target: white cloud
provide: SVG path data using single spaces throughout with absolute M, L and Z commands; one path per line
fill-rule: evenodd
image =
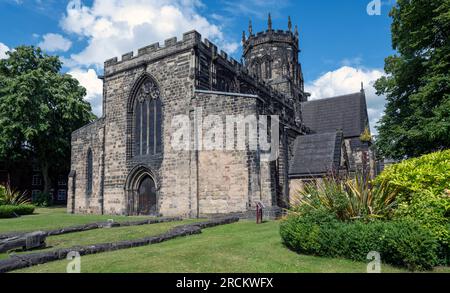
M 92 69 L 84 70 L 79 68 L 75 68 L 67 73 L 71 75 L 76 79 L 77 79 L 82 86 L 86 88 L 87 93 L 85 98 L 91 105 L 95 114 L 100 117 L 102 114 L 102 102 L 103 82 L 98 77 L 96 72 Z
M 10 49 L 4 44 L 0 42 L 0 59 L 5 59 L 7 58 L 6 51 L 7 53 Z
M 236 42 L 231 42 L 233 43 L 228 43 L 223 45 L 222 50 L 228 53 L 232 53 L 237 51 L 239 49 L 240 45 L 240 44 Z
M 378 96 L 375 94 L 376 90 L 373 86 L 376 80 L 385 74 L 383 70 L 377 69 L 357 68 L 348 66 L 344 66 L 336 70 L 328 72 L 324 74 L 315 80 L 306 84 L 304 89 L 311 94 L 310 100 L 330 97 L 352 93 L 359 91 L 361 87 L 361 82 L 363 82 L 365 90 L 368 107 L 369 122 L 371 127 L 372 133 L 376 134 L 375 125 L 381 117 L 384 111 L 385 100 L 385 96 Z
M 198 30 L 203 36 L 214 42 L 221 48 L 226 48 L 231 54 L 238 49 L 238 43 L 226 40 L 220 27 L 210 22 L 198 13 L 203 4 L 197 0 L 130 0 L 126 1 L 114 0 L 94 0 L 91 6 L 85 5 L 79 0 L 69 1 L 66 12 L 60 23 L 62 27 L 66 32 L 74 34 L 88 41 L 88 46 L 78 53 L 72 54 L 71 58 L 81 66 L 95 65 L 101 68 L 105 60 L 139 48 L 158 41 L 162 41 L 173 36 L 181 37 L 184 32 L 194 29 Z
M 40 47 L 44 50 L 51 52 L 60 51 L 66 52 L 67 51 L 71 48 L 72 44 L 72 42 L 61 35 L 60 34 L 48 33 L 43 36 L 43 40 L 37 45 Z

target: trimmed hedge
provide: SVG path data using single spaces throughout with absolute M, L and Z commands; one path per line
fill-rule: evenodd
M 34 210 L 35 210 L 35 206 L 28 204 L 25 204 L 21 205 L 0 205 L 0 218 L 12 218 L 17 216 L 33 214 Z
M 286 246 L 297 252 L 311 255 L 331 257 L 341 257 L 359 261 L 366 261 L 368 252 L 375 251 L 380 253 L 382 262 L 407 268 L 411 270 L 431 270 L 438 262 L 439 245 L 437 240 L 431 233 L 416 222 L 404 220 L 388 221 L 376 221 L 365 223 L 360 221 L 350 222 L 343 222 L 333 219 L 328 216 L 319 213 L 315 215 L 303 216 L 292 214 L 283 220 L 280 226 L 280 234 Z

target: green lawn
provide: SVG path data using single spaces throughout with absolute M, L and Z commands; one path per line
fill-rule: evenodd
M 163 233 L 176 226 L 200 220 L 187 220 L 183 221 L 171 222 L 156 224 L 124 227 L 96 229 L 83 232 L 65 234 L 47 237 L 46 242 L 47 248 L 40 251 L 71 247 L 78 245 L 86 245 L 142 238 Z M 71 215 L 66 213 L 65 209 L 57 208 L 52 209 L 38 209 L 36 214 L 15 219 L 0 220 L 0 228 L 7 232 L 16 231 L 27 231 L 53 229 L 54 228 L 93 222 L 113 218 L 116 220 L 129 220 L 132 218 L 143 218 L 141 217 L 120 217 L 84 215 Z M 7 258 L 8 254 L 4 253 L 0 255 L 0 259 Z M 26 254 L 31 252 L 22 252 Z
M 39 251 L 51 250 L 59 248 L 66 248 L 81 245 L 89 245 L 101 243 L 123 241 L 121 240 L 138 239 L 164 233 L 176 226 L 193 222 L 193 220 L 186 220 L 181 222 L 181 221 L 147 225 L 126 227 L 120 227 L 108 229 L 98 229 L 75 233 L 71 233 L 47 237 L 46 242 L 48 248 Z M 8 254 L 4 253 L 0 255 L 0 259 L 8 258 Z M 32 251 L 28 252 L 20 252 L 15 254 L 32 253 L 37 251 Z
M 42 230 L 46 230 L 60 228 L 73 225 L 77 225 L 100 221 L 105 221 L 109 219 L 119 220 L 142 219 L 142 217 L 111 216 L 105 215 L 78 215 L 68 214 L 65 208 L 36 208 L 34 215 L 24 216 L 19 218 L 7 219 L 0 219 L 0 233 L 12 232 L 33 231 L 41 229 Z
M 279 222 L 271 221 L 257 226 L 253 221 L 242 221 L 233 224 L 204 229 L 202 234 L 176 239 L 153 245 L 81 257 L 81 272 L 90 272 L 340 272 L 366 272 L 366 264 L 343 259 L 333 259 L 310 256 L 300 255 L 287 249 L 282 245 L 278 230 Z M 144 226 L 94 230 L 85 232 L 49 237 L 49 243 L 58 247 L 68 247 L 78 243 L 86 244 L 134 238 L 161 233 L 178 223 L 164 223 Z M 65 272 L 68 261 L 58 261 L 25 269 L 17 272 Z M 95 216 L 63 215 L 59 209 L 54 213 L 50 212 L 55 218 L 68 216 L 72 221 L 66 220 L 71 225 L 76 224 L 80 221 L 90 222 Z M 14 222 L 26 221 L 28 217 L 40 217 L 38 216 L 29 216 L 11 220 L 9 231 L 16 225 L 25 226 Z M 383 264 L 382 272 L 404 272 L 404 270 Z M 450 268 L 440 268 L 439 272 L 450 272 Z M 31 230 L 39 228 L 36 224 Z M 0 221 L 0 227 L 4 226 L 1 219 Z M 84 217 L 91 219 L 85 221 Z

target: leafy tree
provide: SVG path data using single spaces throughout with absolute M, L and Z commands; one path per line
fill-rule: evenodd
M 0 60 L 0 159 L 8 162 L 10 166 L 21 159 L 36 159 L 42 171 L 45 193 L 49 192 L 52 180 L 49 175 L 52 171 L 59 172 L 68 170 L 70 162 L 70 149 L 71 133 L 76 129 L 92 121 L 96 117 L 92 114 L 90 104 L 83 100 L 86 93 L 85 89 L 79 85 L 78 81 L 69 75 L 60 73 L 62 64 L 58 57 L 46 55 L 38 48 L 31 46 L 22 46 L 8 53 L 8 58 Z
M 392 28 L 392 44 L 397 53 L 385 59 L 385 69 L 387 76 L 379 79 L 375 85 L 378 94 L 385 94 L 387 98 L 385 113 L 381 120 L 378 128 L 379 134 L 376 145 L 383 155 L 391 158 L 398 159 L 417 156 L 434 151 L 450 147 L 450 43 L 449 39 L 450 25 L 450 0 L 397 0 L 397 4 L 393 8 L 389 15 L 393 18 Z

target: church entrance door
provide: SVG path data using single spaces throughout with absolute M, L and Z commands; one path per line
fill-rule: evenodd
M 151 177 L 147 175 L 142 179 L 138 189 L 138 215 L 146 215 L 155 214 L 157 210 L 156 186 L 154 181 Z

